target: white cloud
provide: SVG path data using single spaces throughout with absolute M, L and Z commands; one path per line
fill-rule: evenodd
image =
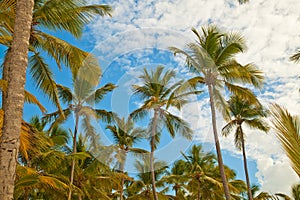
M 170 46 L 176 46 L 181 47 L 189 41 L 194 40 L 194 37 L 190 30 L 191 27 L 198 27 L 212 23 L 225 30 L 239 31 L 245 38 L 248 45 L 248 50 L 245 54 L 238 56 L 239 62 L 244 63 L 253 62 L 263 70 L 267 80 L 265 88 L 259 96 L 265 103 L 275 102 L 283 105 L 295 114 L 300 113 L 300 96 L 298 92 L 299 83 L 300 67 L 289 61 L 289 57 L 300 45 L 300 16 L 299 12 L 300 0 L 275 0 L 271 1 L 259 0 L 250 0 L 250 4 L 240 5 L 234 0 L 215 1 L 209 0 L 172 0 L 156 1 L 152 0 L 136 1 L 107 0 L 107 3 L 114 7 L 113 18 L 100 19 L 90 27 L 91 31 L 87 35 L 96 39 L 98 45 L 95 51 L 104 66 L 108 66 L 116 57 L 135 51 L 136 54 L 141 50 L 151 47 L 166 49 Z M 256 161 L 258 169 L 256 175 L 263 189 L 272 192 L 289 192 L 290 186 L 297 178 L 290 168 L 287 160 L 279 145 L 271 134 L 267 135 L 251 131 L 252 136 L 248 136 L 247 145 L 249 158 Z M 193 114 L 190 115 L 193 126 L 200 133 L 199 138 L 212 142 L 212 138 L 208 137 L 210 131 L 210 123 L 208 101 L 204 100 L 190 105 L 185 108 L 189 113 L 195 113 L 193 107 L 201 107 L 200 118 Z M 222 147 L 236 154 L 235 150 L 230 139 L 221 139 Z M 219 123 L 219 129 L 225 124 Z M 130 67 L 130 62 L 125 64 Z M 180 58 L 174 58 L 181 62 Z

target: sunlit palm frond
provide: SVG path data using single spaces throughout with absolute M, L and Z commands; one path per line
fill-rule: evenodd
M 62 112 L 62 109 L 59 100 L 58 93 L 54 79 L 53 74 L 50 69 L 48 65 L 44 62 L 44 59 L 38 54 L 40 53 L 34 53 L 29 59 L 29 67 L 32 77 L 36 84 L 36 87 L 40 88 L 47 97 L 55 104 L 58 109 Z
M 229 60 L 237 54 L 245 51 L 246 49 L 246 47 L 244 39 L 239 33 L 235 33 L 233 32 L 228 34 L 227 34 L 222 37 L 222 45 L 220 45 L 218 44 L 219 49 L 217 51 L 215 62 L 217 66 L 219 66 L 223 64 L 225 62 Z
M 110 6 L 104 5 L 85 5 L 85 2 L 80 0 L 68 0 L 62 1 L 56 0 L 52 0 L 45 3 L 36 10 L 34 12 L 34 20 L 40 24 L 40 25 L 53 30 L 64 30 L 69 32 L 76 37 L 80 37 L 82 33 L 85 24 L 90 22 L 95 19 L 97 15 L 102 15 L 100 16 L 108 15 L 110 16 L 112 10 Z
M 179 117 L 172 114 L 170 112 L 164 111 L 162 116 L 167 129 L 171 136 L 174 137 L 176 132 L 180 134 L 184 137 L 188 139 L 192 139 L 193 135 L 193 132 L 190 127 L 188 123 Z
M 107 123 L 109 123 L 113 122 L 114 118 L 114 117 L 116 114 L 110 111 L 109 111 L 102 109 L 94 109 L 94 111 L 95 111 L 97 115 L 97 119 Z
M 300 125 L 299 118 L 295 116 L 293 116 L 285 109 L 276 104 L 273 104 L 271 108 L 271 121 L 273 125 L 276 132 L 275 134 L 281 143 L 283 149 L 290 160 L 290 161 L 295 172 L 300 176 L 300 141 L 299 137 L 300 131 Z
M 98 103 L 103 99 L 106 94 L 114 90 L 117 86 L 113 85 L 115 84 L 109 83 L 107 84 L 102 87 L 97 89 L 89 96 L 85 99 L 85 103 L 86 102 L 90 104 L 94 103 Z
M 226 82 L 225 81 L 225 85 L 230 92 L 235 95 L 242 99 L 244 99 L 248 101 L 249 103 L 254 104 L 258 104 L 259 106 L 259 102 L 256 97 L 250 89 L 240 86 L 236 85 Z
M 24 102 L 27 103 L 33 104 L 38 106 L 40 110 L 44 113 L 47 111 L 45 107 L 41 104 L 35 96 L 29 92 L 25 90 L 25 97 Z
M 75 100 L 74 96 L 69 88 L 66 87 L 62 85 L 58 84 L 56 84 L 56 85 L 58 92 L 59 97 L 62 101 L 64 103 L 69 104 L 74 100 Z

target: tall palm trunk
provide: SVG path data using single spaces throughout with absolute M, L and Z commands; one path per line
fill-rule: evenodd
M 155 142 L 155 138 L 157 126 L 157 122 L 158 112 L 155 108 L 154 112 L 153 125 L 152 129 L 151 142 L 150 162 L 150 166 L 151 178 L 152 189 L 154 200 L 158 200 L 158 197 L 156 191 L 155 177 L 154 164 L 154 160 Z
M 73 140 L 73 152 L 72 152 L 73 154 L 77 153 L 77 134 L 78 130 L 79 116 L 78 112 L 75 111 L 75 126 Z M 68 196 L 68 200 L 71 200 L 72 194 L 72 187 L 74 179 L 75 163 L 75 159 L 73 158 L 72 160 L 70 176 L 70 183 Z
M 0 139 L 0 200 L 9 200 L 13 199 L 14 185 L 16 174 L 15 169 L 16 171 L 18 153 L 20 142 L 20 138 L 21 122 L 23 113 L 24 97 L 24 90 L 26 78 L 26 70 L 28 62 L 28 50 L 32 19 L 32 15 L 34 4 L 34 0 L 17 0 L 15 24 L 12 44 L 5 61 L 4 70 L 8 71 L 7 77 L 2 77 L 7 80 L 8 86 L 5 96 L 3 100 L 4 104 L 3 110 L 5 111 L 4 118 L 2 135 Z
M 123 198 L 124 188 L 123 190 L 125 180 L 124 177 L 122 177 L 121 182 L 120 198 L 120 200 L 123 200 Z M 124 152 L 124 160 L 121 161 L 121 168 L 120 166 L 121 170 L 120 168 L 122 174 L 124 174 L 125 164 L 126 157 L 126 153 L 124 149 L 122 149 Z
M 243 155 L 244 169 L 246 178 L 247 188 L 248 198 L 249 200 L 253 200 L 251 189 L 250 181 L 248 172 L 247 161 L 245 149 L 244 136 L 245 135 L 241 134 L 242 148 Z M 241 125 L 238 125 L 240 126 L 240 130 L 241 128 L 242 130 Z
M 222 181 L 223 186 L 226 199 L 226 200 L 230 200 L 230 194 L 226 176 L 223 163 L 221 150 L 219 141 L 218 136 L 216 122 L 216 114 L 214 102 L 213 93 L 213 86 L 212 84 L 208 84 L 208 87 L 210 99 L 211 112 L 212 118 L 213 131 L 216 149 L 217 154 L 218 164 Z

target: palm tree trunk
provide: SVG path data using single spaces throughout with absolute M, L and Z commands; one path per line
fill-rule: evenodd
M 154 159 L 155 143 L 155 139 L 157 123 L 157 117 L 158 115 L 157 110 L 154 110 L 154 114 L 153 123 L 151 139 L 151 144 L 150 161 L 150 165 L 151 179 L 152 189 L 154 200 L 158 200 L 158 197 L 156 191 L 155 177 L 154 164 Z
M 24 97 L 24 90 L 26 79 L 26 70 L 28 62 L 28 50 L 32 19 L 32 15 L 34 4 L 34 0 L 17 0 L 15 24 L 11 48 L 7 55 L 4 70 L 8 71 L 8 77 L 4 77 L 8 84 L 8 87 L 3 99 L 4 105 L 3 109 L 5 110 L 2 135 L 0 139 L 0 200 L 9 200 L 13 199 L 14 185 L 16 174 L 15 169 L 16 171 L 18 153 L 20 142 L 20 138 L 21 122 L 23 113 Z
M 248 198 L 249 200 L 253 200 L 251 189 L 250 181 L 248 172 L 247 161 L 245 149 L 244 137 L 242 133 L 241 135 L 242 147 L 243 157 L 244 167 L 246 179 L 247 187 Z M 241 126 L 240 124 L 239 126 Z
M 77 151 L 77 134 L 78 130 L 79 116 L 77 112 L 75 112 L 76 117 L 75 118 L 75 126 L 73 140 L 73 152 L 71 153 L 75 154 Z M 68 196 L 68 200 L 71 200 L 72 194 L 72 187 L 74 179 L 75 163 L 75 159 L 73 158 L 72 160 L 70 176 L 70 183 Z
M 124 174 L 125 164 L 126 157 L 126 153 L 125 150 L 122 149 L 123 152 L 124 150 L 124 159 L 120 162 L 122 162 L 121 165 L 121 169 L 120 169 L 122 173 L 123 174 Z M 123 200 L 123 198 L 124 188 L 123 190 L 125 180 L 124 179 L 122 176 L 121 183 L 120 198 L 120 200 Z
M 213 131 L 215 143 L 217 155 L 218 163 L 219 168 L 223 186 L 226 199 L 226 200 L 230 200 L 230 194 L 226 176 L 223 163 L 221 150 L 219 141 L 218 136 L 216 122 L 216 114 L 214 102 L 213 93 L 213 86 L 212 84 L 208 84 L 209 95 L 210 97 L 210 102 L 212 118 Z

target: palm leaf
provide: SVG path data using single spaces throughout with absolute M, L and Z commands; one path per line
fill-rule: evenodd
M 300 133 L 299 118 L 291 115 L 287 110 L 282 108 L 278 105 L 277 104 L 273 104 L 271 108 L 271 121 L 274 127 L 276 132 L 275 134 L 281 143 L 283 149 L 290 160 L 291 163 L 294 170 L 298 175 L 300 178 L 300 139 L 299 135 Z
M 32 75 L 33 80 L 36 82 L 36 87 L 40 88 L 43 92 L 54 103 L 61 113 L 62 113 L 62 109 L 59 100 L 58 93 L 55 82 L 53 76 L 53 75 L 49 67 L 44 61 L 42 57 L 37 53 L 33 53 L 35 54 L 29 58 L 29 64 L 30 72 Z

